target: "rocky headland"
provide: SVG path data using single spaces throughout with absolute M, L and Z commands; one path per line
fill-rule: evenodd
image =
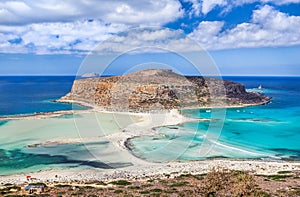
M 183 76 L 173 72 L 172 70 L 164 69 L 150 69 L 120 76 L 93 78 L 88 78 L 75 80 L 71 92 L 57 101 L 64 102 L 72 102 L 85 103 L 89 105 L 93 105 L 99 107 L 104 110 L 117 111 L 143 111 L 169 109 L 198 108 L 239 107 L 245 106 L 266 104 L 270 101 L 270 97 L 265 96 L 259 93 L 253 92 L 247 92 L 244 85 L 239 83 L 213 78 L 207 78 L 199 76 Z

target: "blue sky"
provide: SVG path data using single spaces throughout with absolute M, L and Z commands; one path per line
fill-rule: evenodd
M 64 0 L 60 1 L 50 0 L 31 1 L 27 0 L 1 0 L 0 5 L 0 75 L 75 75 L 87 54 L 96 47 L 101 48 L 104 52 L 120 53 L 133 48 L 147 46 L 165 47 L 170 50 L 180 53 L 193 53 L 195 48 L 190 44 L 192 40 L 208 51 L 219 69 L 222 75 L 300 75 L 300 0 L 179 0 L 162 0 L 158 1 L 142 0 L 118 0 L 114 1 L 106 0 L 79 0 L 75 2 L 71 0 Z M 179 66 L 177 59 L 157 51 L 155 57 L 159 62 L 171 64 L 188 75 L 193 72 L 184 62 Z M 129 34 L 125 38 L 123 32 L 135 28 L 150 26 L 161 27 L 154 30 Z M 134 60 L 127 59 L 123 61 L 125 66 L 118 64 L 111 71 L 117 73 L 133 64 Z M 106 54 L 102 54 L 103 61 L 99 60 L 100 64 L 110 59 Z M 98 71 L 89 65 L 84 72 Z M 147 57 L 142 54 L 128 57 L 139 57 L 147 61 Z M 95 63 L 94 68 L 99 64 Z

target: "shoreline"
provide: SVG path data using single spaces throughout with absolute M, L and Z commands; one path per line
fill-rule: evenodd
M 266 100 L 258 103 L 245 104 L 235 105 L 214 106 L 203 106 L 185 107 L 180 108 L 166 109 L 160 110 L 160 111 L 179 110 L 188 110 L 207 109 L 222 109 L 241 108 L 246 107 L 257 106 L 266 105 L 270 103 L 272 98 L 268 99 L 270 100 Z M 70 100 L 63 99 L 59 99 L 54 101 L 54 102 L 58 102 L 65 103 L 81 105 L 81 106 L 86 107 L 103 112 L 109 112 L 116 113 L 121 112 L 130 113 L 143 113 L 145 112 L 137 111 L 117 111 L 119 110 L 114 111 L 110 111 L 102 107 L 95 105 L 90 104 L 83 101 Z M 157 110 L 153 111 L 144 111 L 149 113 L 159 111 Z
M 18 120 L 25 120 L 40 119 L 51 118 L 55 117 L 59 117 L 65 115 L 75 114 L 86 113 L 90 112 L 90 110 L 58 110 L 60 111 L 46 112 L 40 112 L 32 114 L 14 115 L 4 116 L 0 116 L 0 121 Z
M 276 174 L 281 171 L 286 171 L 295 172 L 300 171 L 300 162 L 274 161 L 241 160 L 233 159 L 213 159 L 211 160 L 175 162 L 159 163 L 152 163 L 146 167 L 142 165 L 125 167 L 125 168 L 107 170 L 103 171 L 95 169 L 91 169 L 75 170 L 71 169 L 67 170 L 57 170 L 53 169 L 30 173 L 24 173 L 10 175 L 0 176 L 1 183 L 4 184 L 8 183 L 15 184 L 23 184 L 28 183 L 25 177 L 29 174 L 35 179 L 35 182 L 58 183 L 66 183 L 98 181 L 103 181 L 108 182 L 122 179 L 129 180 L 145 180 L 151 178 L 165 178 L 178 176 L 184 174 L 204 174 L 211 171 L 212 169 L 217 168 L 242 171 L 257 175 L 269 175 Z
M 240 108 L 256 106 L 266 105 L 270 103 L 270 100 L 268 101 L 263 102 L 255 104 L 247 104 L 227 106 L 216 106 L 194 107 L 184 107 L 179 109 L 173 108 L 175 109 L 168 109 L 157 111 L 144 112 L 136 111 L 137 112 L 131 111 L 110 111 L 106 109 L 81 101 L 69 100 L 63 100 L 59 99 L 57 100 L 52 101 L 55 102 L 59 102 L 63 103 L 76 104 L 86 108 L 88 109 L 78 110 L 72 110 L 74 109 L 66 110 L 61 110 L 49 112 L 36 112 L 32 114 L 7 115 L 1 116 L 0 117 L 0 121 L 17 120 L 41 119 L 47 118 L 58 117 L 59 117 L 64 115 L 86 113 L 93 112 L 114 113 L 121 114 L 127 113 L 125 114 L 135 114 L 137 115 L 151 113 L 163 112 L 167 112 L 171 110 L 187 110 L 208 109 L 206 110 L 213 109 L 225 109 L 223 110 L 229 109 Z

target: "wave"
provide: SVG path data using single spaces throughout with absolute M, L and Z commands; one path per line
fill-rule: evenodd
M 270 93 L 277 93 L 285 91 L 286 90 L 281 90 L 268 88 L 264 88 L 260 89 L 256 88 L 249 88 L 245 90 L 248 92 L 256 92 L 264 94 L 267 93 L 267 94 Z
M 266 89 L 262 90 L 263 89 L 253 88 L 249 88 L 251 89 L 246 89 L 247 92 L 252 92 L 265 93 L 263 92 L 267 90 Z
M 233 146 L 227 145 L 226 144 L 215 141 L 208 140 L 212 143 L 220 147 L 226 148 L 228 150 L 233 151 L 237 151 L 243 154 L 249 155 L 255 157 L 270 157 L 273 156 L 265 153 L 263 153 L 253 151 L 247 150 Z
M 282 121 L 272 119 L 268 119 L 254 118 L 235 118 L 229 119 L 231 118 L 225 120 L 228 120 L 226 121 L 237 122 L 248 122 L 263 123 L 282 123 Z

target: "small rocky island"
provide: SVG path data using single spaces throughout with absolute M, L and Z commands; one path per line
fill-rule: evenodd
M 97 106 L 104 110 L 119 111 L 143 111 L 169 109 L 198 108 L 236 107 L 256 105 L 267 104 L 271 98 L 256 92 L 247 92 L 244 85 L 239 83 L 213 78 L 207 78 L 199 76 L 183 76 L 176 73 L 171 70 L 165 69 L 150 69 L 120 76 L 93 78 L 88 78 L 75 80 L 71 92 L 60 99 L 59 102 L 77 102 Z

